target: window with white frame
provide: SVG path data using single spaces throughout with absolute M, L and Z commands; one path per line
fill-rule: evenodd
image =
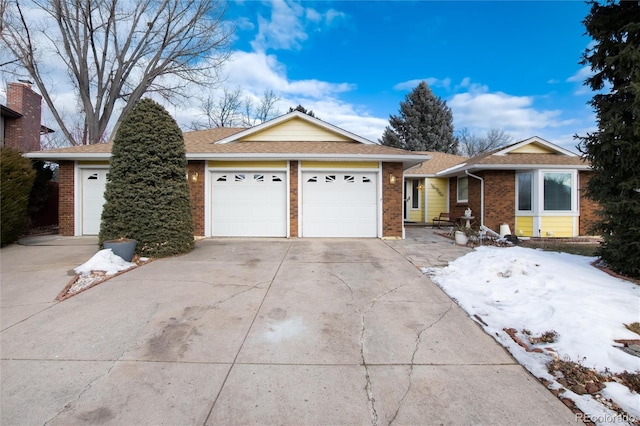
M 577 180 L 575 171 L 529 171 L 516 173 L 516 207 L 518 212 L 570 212 L 574 210 L 575 206 L 575 198 L 577 193 L 576 184 Z
M 568 172 L 543 172 L 543 191 L 544 195 L 543 204 L 544 211 L 572 211 L 572 190 L 573 184 L 572 173 Z
M 466 177 L 458 177 L 457 180 L 457 201 L 460 202 L 468 202 L 468 177 L 464 176 Z
M 420 194 L 419 196 L 420 190 L 420 180 L 418 179 L 413 179 L 412 182 L 412 189 L 411 208 L 414 209 L 418 209 L 420 206 Z
M 527 172 L 529 173 L 521 173 L 517 174 L 517 211 L 533 211 L 533 173 Z

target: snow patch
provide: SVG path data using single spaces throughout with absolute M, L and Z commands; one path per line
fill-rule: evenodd
M 103 271 L 107 275 L 113 275 L 119 272 L 136 266 L 136 264 L 124 261 L 122 258 L 114 254 L 111 249 L 103 249 L 98 252 L 88 261 L 74 269 L 75 273 L 84 276 L 90 275 L 92 271 Z

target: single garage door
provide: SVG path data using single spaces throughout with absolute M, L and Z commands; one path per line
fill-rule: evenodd
M 102 209 L 105 202 L 104 194 L 108 169 L 81 169 L 82 189 L 82 235 L 98 235 L 100 228 Z
M 236 171 L 232 172 L 212 172 L 212 236 L 276 237 L 287 237 L 287 196 L 286 173 L 269 171 L 262 172 L 250 171 Z
M 378 214 L 377 193 L 377 173 L 373 172 L 303 172 L 302 209 L 302 237 L 377 237 L 377 218 Z

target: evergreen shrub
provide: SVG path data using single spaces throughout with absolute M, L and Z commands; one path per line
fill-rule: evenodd
M 188 252 L 194 248 L 193 223 L 187 175 L 187 163 L 182 132 L 175 121 L 163 107 L 149 99 L 143 99 L 125 116 L 116 134 L 113 144 L 111 162 L 107 180 L 99 239 L 101 245 L 104 241 L 125 238 L 134 238 L 138 243 L 136 251 L 140 256 L 165 257 Z
M 23 157 L 20 151 L 14 148 L 8 147 L 2 147 L 0 150 L 0 195 L 1 239 L 0 244 L 3 246 L 15 242 L 18 238 L 24 229 L 28 213 L 29 196 L 35 176 L 35 172 L 32 167 L 30 160 Z

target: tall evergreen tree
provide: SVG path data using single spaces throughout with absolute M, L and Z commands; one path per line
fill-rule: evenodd
M 405 97 L 405 101 L 400 103 L 399 115 L 391 115 L 389 121 L 390 125 L 386 127 L 379 142 L 384 145 L 415 151 L 435 151 L 456 154 L 458 149 L 458 141 L 454 136 L 453 117 L 450 109 L 442 99 L 435 96 L 426 83 L 422 81 Z
M 165 257 L 190 251 L 194 248 L 193 223 L 187 178 L 187 165 L 183 135 L 176 122 L 163 107 L 148 98 L 137 103 L 131 112 L 126 115 L 114 139 L 111 162 L 105 192 L 105 200 L 99 237 L 100 242 L 121 238 L 132 238 L 138 241 L 137 252 L 141 255 L 155 257 Z
M 587 32 L 595 41 L 595 46 L 586 50 L 581 63 L 590 65 L 594 75 L 584 82 L 594 90 L 602 92 L 595 94 L 590 103 L 594 108 L 597 116 L 598 130 L 580 138 L 580 148 L 584 157 L 590 162 L 595 173 L 589 182 L 588 195 L 601 206 L 601 215 L 596 229 L 602 233 L 603 241 L 599 250 L 600 257 L 614 270 L 629 276 L 640 277 L 640 175 L 640 40 L 640 1 L 610 1 L 604 2 L 590 1 L 591 9 L 584 22 Z

